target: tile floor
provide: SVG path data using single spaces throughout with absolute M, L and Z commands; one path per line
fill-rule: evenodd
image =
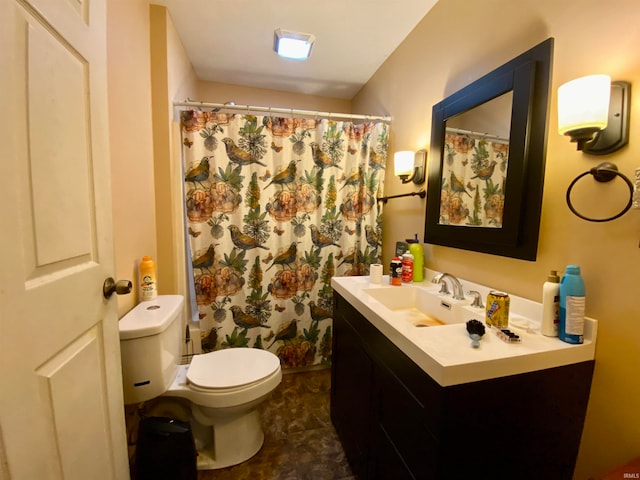
M 258 454 L 243 464 L 223 469 L 199 472 L 197 480 L 355 480 L 347 461 L 341 445 L 330 419 L 330 369 L 325 369 L 284 374 L 282 382 L 263 405 L 260 410 L 265 436 L 264 445 Z

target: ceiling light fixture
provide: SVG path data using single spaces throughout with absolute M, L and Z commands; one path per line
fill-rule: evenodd
M 314 36 L 310 34 L 290 31 L 279 28 L 274 31 L 274 49 L 281 57 L 299 60 L 305 60 L 309 57 L 315 38 Z

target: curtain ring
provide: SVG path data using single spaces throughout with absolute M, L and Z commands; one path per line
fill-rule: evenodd
M 615 164 L 608 162 L 604 162 L 577 176 L 572 182 L 567 189 L 566 196 L 566 201 L 569 208 L 573 214 L 584 220 L 592 222 L 606 222 L 614 220 L 625 214 L 632 207 L 634 188 L 632 182 L 623 174 L 619 172 Z M 598 219 L 587 217 L 576 211 L 571 202 L 570 194 L 577 181 L 589 174 L 593 175 L 594 179 L 599 182 L 608 182 L 612 180 L 617 176 L 624 180 L 630 191 L 630 197 L 628 202 L 624 208 L 617 214 L 608 218 Z

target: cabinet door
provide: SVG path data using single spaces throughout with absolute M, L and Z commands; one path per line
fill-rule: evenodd
M 425 407 L 392 372 L 383 367 L 378 367 L 375 373 L 377 398 L 375 402 L 378 427 L 377 443 L 375 447 L 374 475 L 375 479 L 390 479 L 403 478 L 398 471 L 400 464 L 413 478 L 428 479 L 436 478 L 439 452 L 439 442 L 427 427 Z
M 375 457 L 372 459 L 373 467 L 371 476 L 377 480 L 415 480 L 416 477 L 411 473 L 396 450 L 394 445 L 383 428 L 380 425 L 376 434 L 376 453 L 371 456 Z M 424 477 L 427 478 L 436 478 L 434 477 Z
M 373 364 L 363 347 L 360 339 L 348 323 L 337 312 L 334 316 L 334 325 L 332 363 L 331 417 L 342 442 L 352 469 L 359 479 L 367 479 L 366 470 L 371 433 L 371 395 L 373 368 Z

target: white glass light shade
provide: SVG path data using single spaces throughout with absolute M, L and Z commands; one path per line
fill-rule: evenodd
M 415 153 L 412 151 L 399 151 L 394 154 L 394 174 L 397 176 L 409 176 L 413 174 L 414 168 L 414 163 Z
M 312 46 L 315 40 L 314 36 L 310 34 L 289 31 L 278 28 L 274 33 L 274 50 L 282 57 L 299 60 L 308 58 L 310 54 Z
M 606 75 L 592 75 L 573 80 L 560 86 L 558 90 L 558 129 L 560 134 L 583 129 L 595 129 L 602 130 L 606 128 L 607 124 L 611 86 L 611 78 Z

